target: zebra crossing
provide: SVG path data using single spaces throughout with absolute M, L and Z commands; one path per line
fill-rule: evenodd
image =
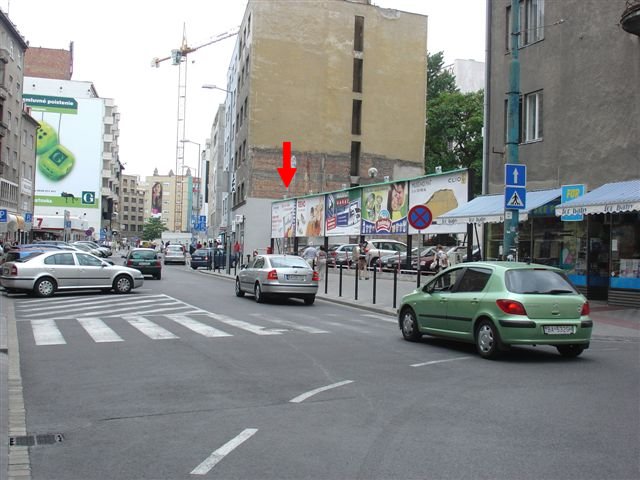
M 233 337 L 241 333 L 262 336 L 272 336 L 290 333 L 321 334 L 331 334 L 332 330 L 322 327 L 315 316 L 300 319 L 313 321 L 314 326 L 306 325 L 301 322 L 279 318 L 263 313 L 250 313 L 246 320 L 204 310 L 164 294 L 154 295 L 121 296 L 105 298 L 92 296 L 90 304 L 85 297 L 50 299 L 33 299 L 16 302 L 15 308 L 17 321 L 29 323 L 35 346 L 67 345 L 65 332 L 78 331 L 77 325 L 87 334 L 82 336 L 98 344 L 124 342 L 126 337 L 147 338 L 153 340 L 173 340 L 189 334 L 194 334 L 207 338 Z M 360 330 L 362 326 L 341 325 L 332 318 L 333 314 L 327 313 L 323 326 Z

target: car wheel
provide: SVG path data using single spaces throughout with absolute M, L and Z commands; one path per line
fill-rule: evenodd
M 315 301 L 315 295 L 309 295 L 305 297 L 304 296 L 304 301 L 305 305 L 312 305 Z
M 54 293 L 56 289 L 56 283 L 51 277 L 45 277 L 40 279 L 35 283 L 34 288 L 34 294 L 39 297 L 51 297 Z
M 161 280 L 162 276 L 162 275 L 163 274 L 159 273 L 154 277 L 158 280 Z
M 572 344 L 574 345 L 559 345 L 556 347 L 560 355 L 566 358 L 575 358 L 579 356 L 585 349 L 582 345 L 578 345 Z
M 197 270 L 197 266 L 193 265 L 191 265 L 191 267 L 193 270 Z
M 481 357 L 488 359 L 493 359 L 499 356 L 501 349 L 501 344 L 498 332 L 492 322 L 488 320 L 482 320 L 477 324 L 475 338 L 476 344 L 476 348 Z
M 128 276 L 124 275 L 119 275 L 114 281 L 113 288 L 117 294 L 124 294 L 129 293 L 132 289 L 132 280 Z
M 235 293 L 237 297 L 243 297 L 244 295 L 244 290 L 243 292 L 240 285 L 240 281 L 237 277 L 235 284 Z
M 264 303 L 264 297 L 259 283 L 256 283 L 254 290 L 255 301 L 258 303 Z
M 421 339 L 422 335 L 420 331 L 415 313 L 412 309 L 406 308 L 402 311 L 400 319 L 400 323 L 402 334 L 405 340 L 415 342 Z

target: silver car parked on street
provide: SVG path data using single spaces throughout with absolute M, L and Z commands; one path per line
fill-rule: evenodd
M 256 302 L 261 303 L 268 297 L 274 296 L 300 298 L 304 300 L 305 304 L 310 305 L 314 303 L 318 288 L 319 274 L 309 267 L 308 263 L 301 257 L 294 255 L 286 255 L 268 254 L 255 256 L 251 261 L 238 272 L 235 284 L 235 290 L 236 296 L 241 297 L 247 292 L 254 295 Z
M 4 263 L 1 270 L 0 283 L 9 293 L 22 292 L 31 293 L 40 297 L 49 297 L 59 290 L 98 289 L 104 291 L 113 290 L 117 293 L 124 294 L 143 285 L 144 278 L 141 271 L 127 267 L 111 264 L 91 254 L 78 251 L 52 250 L 36 254 L 24 259 Z

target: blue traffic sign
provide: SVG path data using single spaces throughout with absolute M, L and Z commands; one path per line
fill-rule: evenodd
M 505 189 L 505 209 L 514 210 L 526 210 L 526 188 L 522 187 L 506 186 Z
M 28 212 L 27 211 L 24 215 L 24 219 L 25 223 L 32 223 L 33 221 L 33 217 L 32 213 Z
M 526 187 L 526 165 L 522 164 L 505 164 L 505 185 L 507 186 Z
M 0 223 L 6 223 L 8 218 L 8 213 L 6 209 L 0 209 Z

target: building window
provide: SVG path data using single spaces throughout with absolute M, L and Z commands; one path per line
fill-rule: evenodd
M 524 96 L 524 110 L 523 114 L 524 118 L 524 123 L 525 142 L 540 140 L 543 138 L 543 91 L 538 91 Z
M 363 50 L 364 23 L 364 16 L 355 16 L 354 40 L 354 50 L 360 52 L 364 51 Z
M 530 44 L 542 40 L 544 37 L 544 0 L 526 0 L 525 3 L 524 14 L 525 18 L 523 31 L 524 35 L 524 44 Z
M 354 99 L 352 107 L 352 135 L 361 135 L 361 121 L 362 105 L 362 101 Z
M 362 93 L 363 64 L 363 59 L 354 58 L 353 69 L 353 92 Z
M 351 152 L 350 175 L 352 176 L 358 176 L 360 169 L 360 158 L 361 142 L 351 142 Z

